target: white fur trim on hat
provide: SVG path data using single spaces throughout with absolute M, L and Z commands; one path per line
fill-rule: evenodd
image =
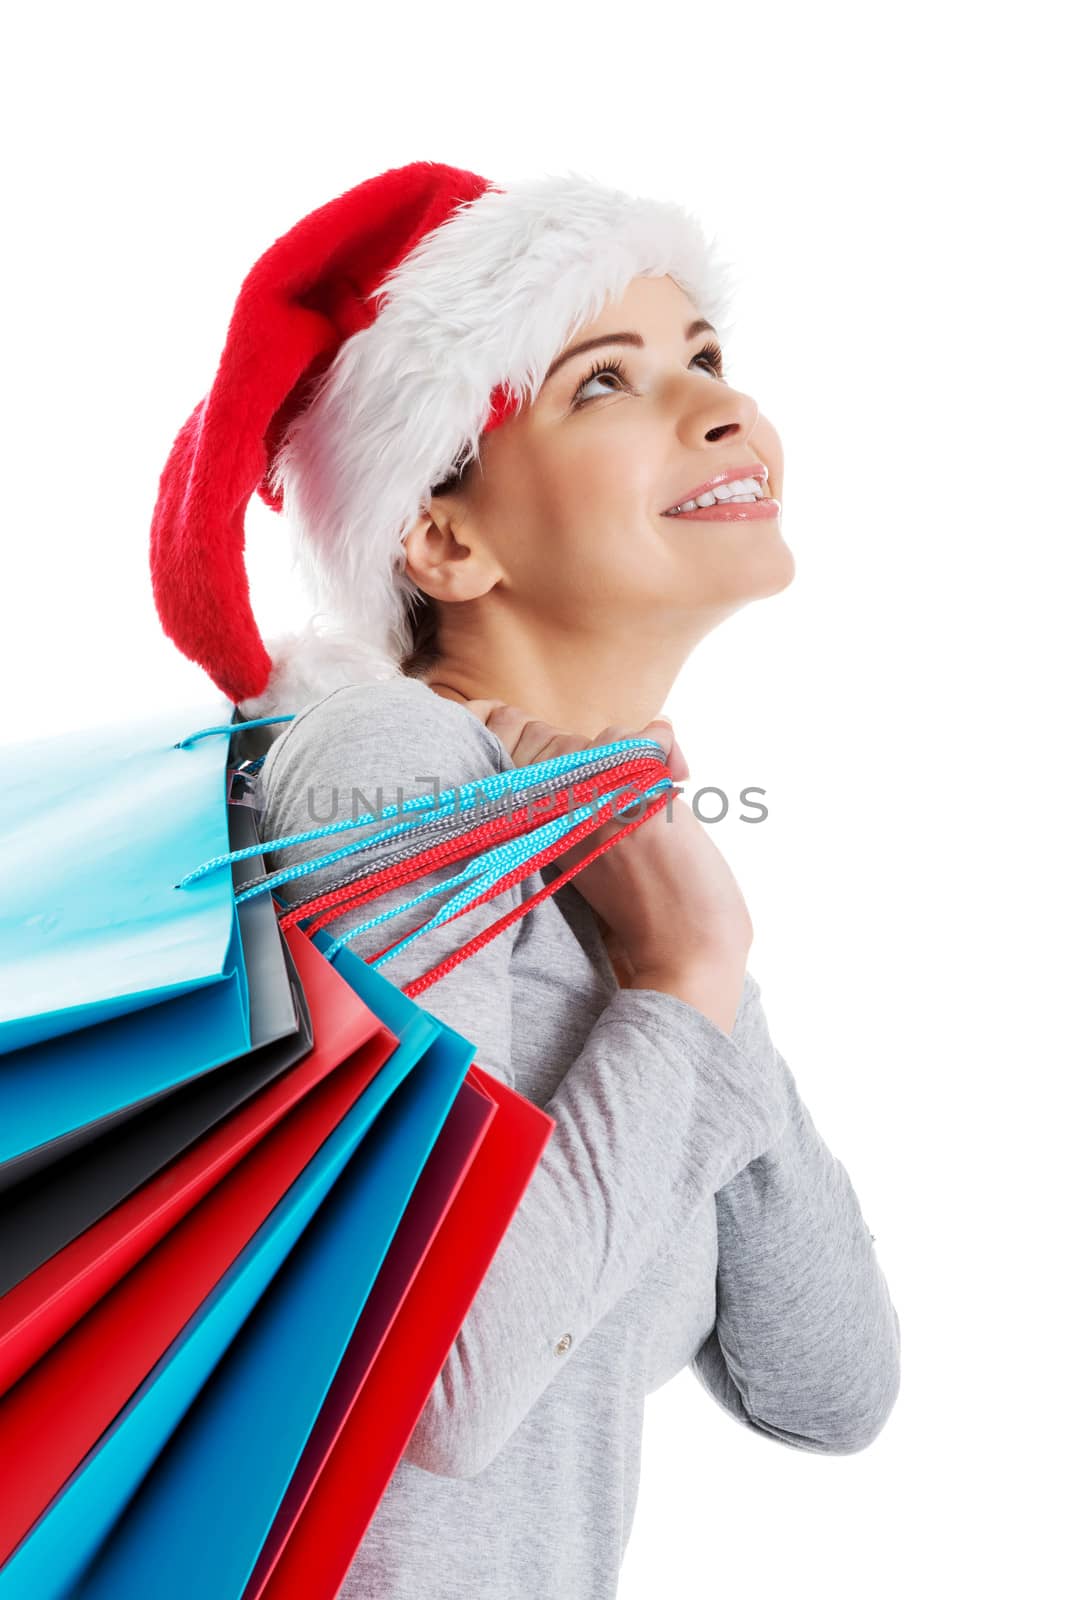
M 512 182 L 465 203 L 419 241 L 375 293 L 382 303 L 372 324 L 346 340 L 287 434 L 272 469 L 271 486 L 281 489 L 297 562 L 328 628 L 267 642 L 275 668 L 265 693 L 240 707 L 248 717 L 295 711 L 343 683 L 396 677 L 411 642 L 411 599 L 419 590 L 404 571 L 404 536 L 422 512 L 432 488 L 475 456 L 497 385 L 532 400 L 559 350 L 636 276 L 671 275 L 721 334 L 732 288 L 730 269 L 713 252 L 696 217 L 675 203 L 639 198 L 572 173 Z

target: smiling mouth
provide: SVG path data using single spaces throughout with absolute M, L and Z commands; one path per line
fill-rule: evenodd
M 781 514 L 781 503 L 768 495 L 749 499 L 724 500 L 706 507 L 699 507 L 691 511 L 662 513 L 674 520 L 685 520 L 711 522 L 773 520 Z
M 689 520 L 707 522 L 773 520 L 781 513 L 781 503 L 765 492 L 767 485 L 766 477 L 753 475 L 745 478 L 738 477 L 716 486 L 718 493 L 708 489 L 695 501 L 682 502 L 690 509 L 673 508 L 660 514 L 675 520 Z M 705 499 L 709 504 L 700 504 Z
M 762 520 L 779 516 L 781 504 L 768 493 L 768 471 L 765 463 L 753 461 L 738 464 L 721 472 L 693 490 L 687 496 L 660 514 L 671 518 L 707 521 L 740 520 Z

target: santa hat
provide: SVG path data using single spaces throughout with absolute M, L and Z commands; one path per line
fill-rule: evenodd
M 674 203 L 637 198 L 573 173 L 496 185 L 468 171 L 433 162 L 414 162 L 366 180 L 306 216 L 262 254 L 241 285 L 214 383 L 179 432 L 162 473 L 152 520 L 150 563 L 155 601 L 165 632 L 249 718 L 292 713 L 345 683 L 396 677 L 412 642 L 411 611 L 419 589 L 405 572 L 404 535 L 425 508 L 431 491 L 478 454 L 479 438 L 536 395 L 549 365 L 570 338 L 638 275 L 670 275 L 721 333 L 730 292 L 729 271 L 713 252 L 695 217 Z M 294 557 L 318 609 L 302 631 L 264 644 L 252 613 L 244 557 L 246 508 L 254 490 L 289 523 Z

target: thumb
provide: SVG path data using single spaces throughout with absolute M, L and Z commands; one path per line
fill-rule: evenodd
M 671 777 L 677 782 L 690 777 L 690 771 L 686 759 L 676 738 L 671 720 L 665 716 L 659 716 L 646 725 L 641 731 L 641 736 L 651 738 L 660 744 L 665 753 L 665 759 Z

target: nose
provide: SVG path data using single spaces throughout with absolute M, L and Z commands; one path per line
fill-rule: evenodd
M 753 398 L 723 382 L 712 382 L 696 378 L 693 388 L 688 386 L 679 416 L 680 437 L 685 444 L 698 447 L 704 442 L 717 442 L 727 439 L 747 437 L 755 425 L 760 414 L 758 405 Z

